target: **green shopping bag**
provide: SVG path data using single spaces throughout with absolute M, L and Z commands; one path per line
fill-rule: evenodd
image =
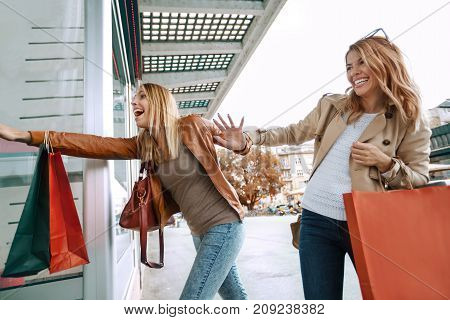
M 20 277 L 34 275 L 43 270 L 48 268 L 50 263 L 49 236 L 49 207 L 48 152 L 44 145 L 41 145 L 34 173 L 28 195 L 8 257 L 2 277 Z

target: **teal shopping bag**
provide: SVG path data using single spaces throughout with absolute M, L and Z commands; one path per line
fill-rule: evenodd
M 41 145 L 34 173 L 26 201 L 13 241 L 2 277 L 20 277 L 34 275 L 43 270 L 48 268 L 50 263 L 49 236 L 49 192 L 48 153 L 44 145 Z

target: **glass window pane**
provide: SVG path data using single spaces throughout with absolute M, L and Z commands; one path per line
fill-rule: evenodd
M 83 132 L 84 90 L 84 0 L 65 1 L 51 0 L 34 1 L 18 0 L 14 2 L 15 13 L 4 6 L 0 9 L 0 18 L 6 29 L 0 30 L 2 47 L 9 49 L 0 51 L 0 69 L 2 73 L 0 80 L 0 88 L 2 99 L 0 106 L 1 121 L 10 126 L 25 130 L 49 130 L 75 132 Z M 23 144 L 0 141 L 0 211 L 2 215 L 0 222 L 0 271 L 4 268 L 30 186 L 36 160 L 37 148 L 27 146 Z M 81 225 L 83 225 L 83 159 L 63 157 L 65 168 L 68 174 Z M 46 269 L 37 275 L 23 278 L 9 283 L 1 282 L 0 287 L 40 283 L 48 280 L 63 279 L 69 276 L 82 275 L 82 267 L 78 267 L 50 275 Z
M 123 52 L 119 51 L 121 47 L 119 43 L 118 33 L 113 23 L 113 68 L 114 72 L 113 83 L 113 125 L 114 137 L 121 137 L 123 138 L 130 137 L 129 114 L 130 97 L 131 87 L 126 81 L 126 68 L 123 62 Z M 111 185 L 112 212 L 114 225 L 114 241 L 116 249 L 116 261 L 119 261 L 132 243 L 132 233 L 130 230 L 121 228 L 118 223 L 123 209 L 129 198 L 131 176 L 130 161 L 122 160 L 113 161 L 114 170 L 114 175 Z

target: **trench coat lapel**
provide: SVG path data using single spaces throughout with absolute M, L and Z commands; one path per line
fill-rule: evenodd
M 365 142 L 369 140 L 375 136 L 386 127 L 386 118 L 384 114 L 385 113 L 379 113 L 367 127 L 363 132 L 358 140 L 360 142 Z
M 316 158 L 314 162 L 315 163 L 314 167 L 317 168 L 331 147 L 339 136 L 340 136 L 347 126 L 342 115 L 338 115 L 331 121 L 322 138 L 322 141 L 318 151 L 317 152 Z
M 330 149 L 337 139 L 347 127 L 346 120 L 348 116 L 344 115 L 335 117 L 329 126 L 322 138 L 322 142 L 317 153 L 316 158 L 314 162 L 314 168 L 313 173 L 320 164 Z M 386 124 L 386 118 L 384 113 L 379 113 L 375 118 L 362 133 L 358 141 L 365 142 L 369 140 L 375 136 L 385 128 Z

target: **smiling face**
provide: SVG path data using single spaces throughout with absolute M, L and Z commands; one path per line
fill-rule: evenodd
M 136 124 L 139 128 L 148 129 L 149 127 L 149 116 L 150 108 L 148 100 L 144 90 L 141 86 L 134 96 L 132 100 L 133 111 L 135 118 Z
M 373 73 L 370 69 L 368 65 L 364 62 L 359 53 L 354 50 L 350 50 L 346 56 L 346 60 L 347 78 L 351 85 L 354 91 L 359 97 L 366 98 L 370 98 L 374 96 L 374 95 L 378 95 L 380 90 L 378 82 Z

